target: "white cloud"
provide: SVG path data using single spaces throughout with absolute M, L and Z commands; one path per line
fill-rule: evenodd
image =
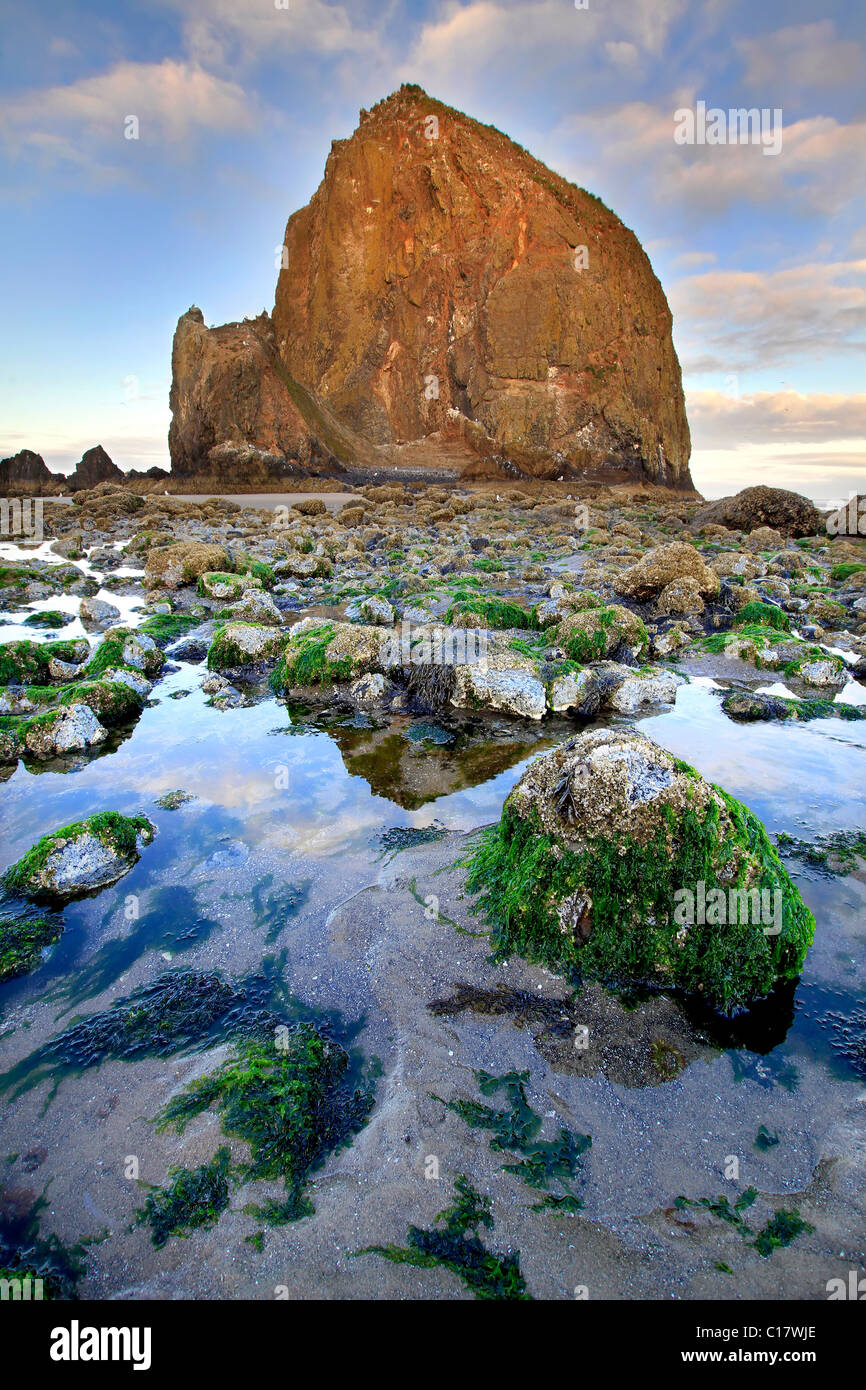
M 788 27 L 752 38 L 735 41 L 735 46 L 745 62 L 745 79 L 751 86 L 769 93 L 788 92 L 817 88 L 834 89 L 845 83 L 854 83 L 863 77 L 866 70 L 863 50 L 856 41 L 836 38 L 835 23 L 829 19 L 813 23 Z
M 277 54 L 281 56 L 312 53 L 327 55 L 374 53 L 380 45 L 375 24 L 358 22 L 349 8 L 325 3 L 321 0 L 289 0 L 285 8 L 277 8 L 273 0 L 170 0 L 182 14 L 187 48 L 193 58 L 211 67 L 233 66 L 239 62 L 246 64 Z
M 692 435 L 696 446 L 730 447 L 756 443 L 788 446 L 794 444 L 836 446 L 843 440 L 863 441 L 866 437 L 866 394 L 803 393 L 792 391 L 768 392 L 738 397 L 711 390 L 689 390 L 687 394 L 687 407 Z
M 101 182 L 130 178 L 133 167 L 130 157 L 133 151 L 157 149 L 160 155 L 188 153 L 196 138 L 206 132 L 251 132 L 256 123 L 256 109 L 238 85 L 214 76 L 194 65 L 166 59 L 160 63 L 120 62 L 106 73 L 12 97 L 0 104 L 0 136 L 11 156 L 50 168 L 67 163 L 87 172 Z M 138 119 L 138 141 L 126 138 L 124 132 L 130 115 Z
M 582 184 L 605 187 L 616 197 L 620 192 L 667 209 L 675 208 L 693 220 L 704 220 L 737 206 L 786 207 L 789 211 L 829 217 L 858 198 L 866 177 L 866 121 L 840 122 L 826 115 L 787 123 L 783 104 L 781 152 L 768 157 L 758 145 L 679 145 L 674 142 L 674 111 L 695 105 L 696 93 L 681 91 L 664 100 L 628 102 L 604 111 L 581 113 L 564 122 L 556 132 L 560 144 L 578 152 L 571 162 L 580 162 Z M 709 107 L 729 108 L 712 91 L 697 92 Z
M 866 347 L 866 259 L 843 262 L 813 263 L 773 272 L 715 270 L 678 280 L 668 290 L 683 369 L 694 374 L 716 372 L 724 374 L 767 367 L 808 355 L 817 360 L 832 352 L 863 352 Z
M 826 393 L 770 392 L 736 398 L 716 391 L 688 390 L 686 396 L 693 446 L 691 469 L 696 487 L 708 497 L 727 495 L 758 481 L 803 492 L 821 502 L 845 498 L 853 490 L 863 491 L 866 484 L 866 394 L 847 395 Z

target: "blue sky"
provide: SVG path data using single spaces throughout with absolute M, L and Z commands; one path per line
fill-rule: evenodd
M 406 80 L 506 132 L 561 173 L 601 196 L 641 238 L 671 302 L 693 436 L 693 477 L 708 496 L 767 480 L 826 499 L 866 490 L 866 14 L 860 6 L 723 0 L 587 0 L 481 0 L 336 4 L 316 0 L 81 0 L 10 4 L 0 0 L 0 180 L 4 330 L 0 344 L 0 456 L 31 446 L 55 469 L 73 465 L 86 447 L 101 441 L 121 466 L 166 465 L 171 340 L 177 317 L 194 302 L 214 324 L 273 307 L 275 256 L 289 214 L 307 201 L 320 181 L 331 140 L 353 131 L 359 113 Z M 703 100 L 710 107 L 782 108 L 782 150 L 772 157 L 755 146 L 683 146 L 673 140 L 675 111 Z M 124 138 L 130 115 L 138 118 L 139 139 Z

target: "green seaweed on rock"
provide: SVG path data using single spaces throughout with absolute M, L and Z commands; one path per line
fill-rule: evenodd
M 746 807 L 715 787 L 728 814 L 732 836 L 722 837 L 720 803 L 710 801 L 702 818 L 689 806 L 677 819 L 669 806 L 662 807 L 662 820 L 656 834 L 643 846 L 624 834 L 591 838 L 579 849 L 566 848 L 543 830 L 535 812 L 524 819 L 506 802 L 500 822 L 484 831 L 468 862 L 467 888 L 480 894 L 475 910 L 484 911 L 493 929 L 494 954 L 501 960 L 512 952 L 562 973 L 621 987 L 638 983 L 672 984 L 699 995 L 721 1012 L 729 1012 L 769 993 L 778 981 L 799 976 L 815 922 L 790 880 L 759 819 Z M 774 936 L 750 922 L 692 924 L 684 939 L 679 936 L 672 909 L 683 886 L 704 881 L 707 893 L 720 886 L 723 891 L 756 886 L 731 877 L 738 845 L 761 861 L 760 889 L 782 893 L 783 927 Z M 592 904 L 592 925 L 588 939 L 564 932 L 556 906 L 578 894 L 587 894 Z M 672 854 L 666 831 L 677 836 L 677 850 Z

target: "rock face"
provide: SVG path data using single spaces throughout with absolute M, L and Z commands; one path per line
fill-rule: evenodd
M 534 476 L 646 481 L 690 489 L 688 429 L 667 301 L 636 238 L 599 200 L 553 173 L 501 134 L 430 98 L 419 87 L 404 87 L 366 113 L 351 138 L 333 143 L 322 183 L 308 205 L 289 219 L 273 315 L 208 330 L 197 308 L 182 316 L 175 336 L 169 441 L 174 473 L 246 471 L 265 477 L 296 470 L 400 462 L 419 446 L 431 462 L 446 457 Z

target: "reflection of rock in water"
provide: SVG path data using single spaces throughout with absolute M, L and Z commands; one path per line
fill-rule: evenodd
M 433 738 L 417 737 L 415 724 L 403 717 L 380 727 L 359 727 L 356 721 L 312 714 L 307 721 L 324 730 L 335 740 L 350 775 L 362 777 L 376 795 L 383 796 L 406 810 L 414 810 L 442 796 L 486 782 L 521 761 L 531 753 L 550 746 L 555 739 L 534 735 L 533 731 L 519 727 L 519 738 L 514 723 L 489 720 L 481 730 L 463 722 L 453 724 Z M 447 744 L 441 739 L 442 732 L 454 735 Z
M 530 1028 L 537 1049 L 556 1071 L 587 1077 L 603 1074 L 610 1081 L 630 1087 L 658 1085 L 677 1076 L 694 1060 L 710 1058 L 716 1050 L 702 1031 L 690 1024 L 678 1002 L 664 995 L 651 996 L 631 1009 L 598 986 L 588 986 L 577 997 L 541 998 L 527 991 L 499 985 L 490 991 L 459 982 L 452 997 L 433 1000 L 427 1007 L 436 1016 L 451 1016 L 467 1011 L 493 1016 L 508 1015 L 519 1028 Z

